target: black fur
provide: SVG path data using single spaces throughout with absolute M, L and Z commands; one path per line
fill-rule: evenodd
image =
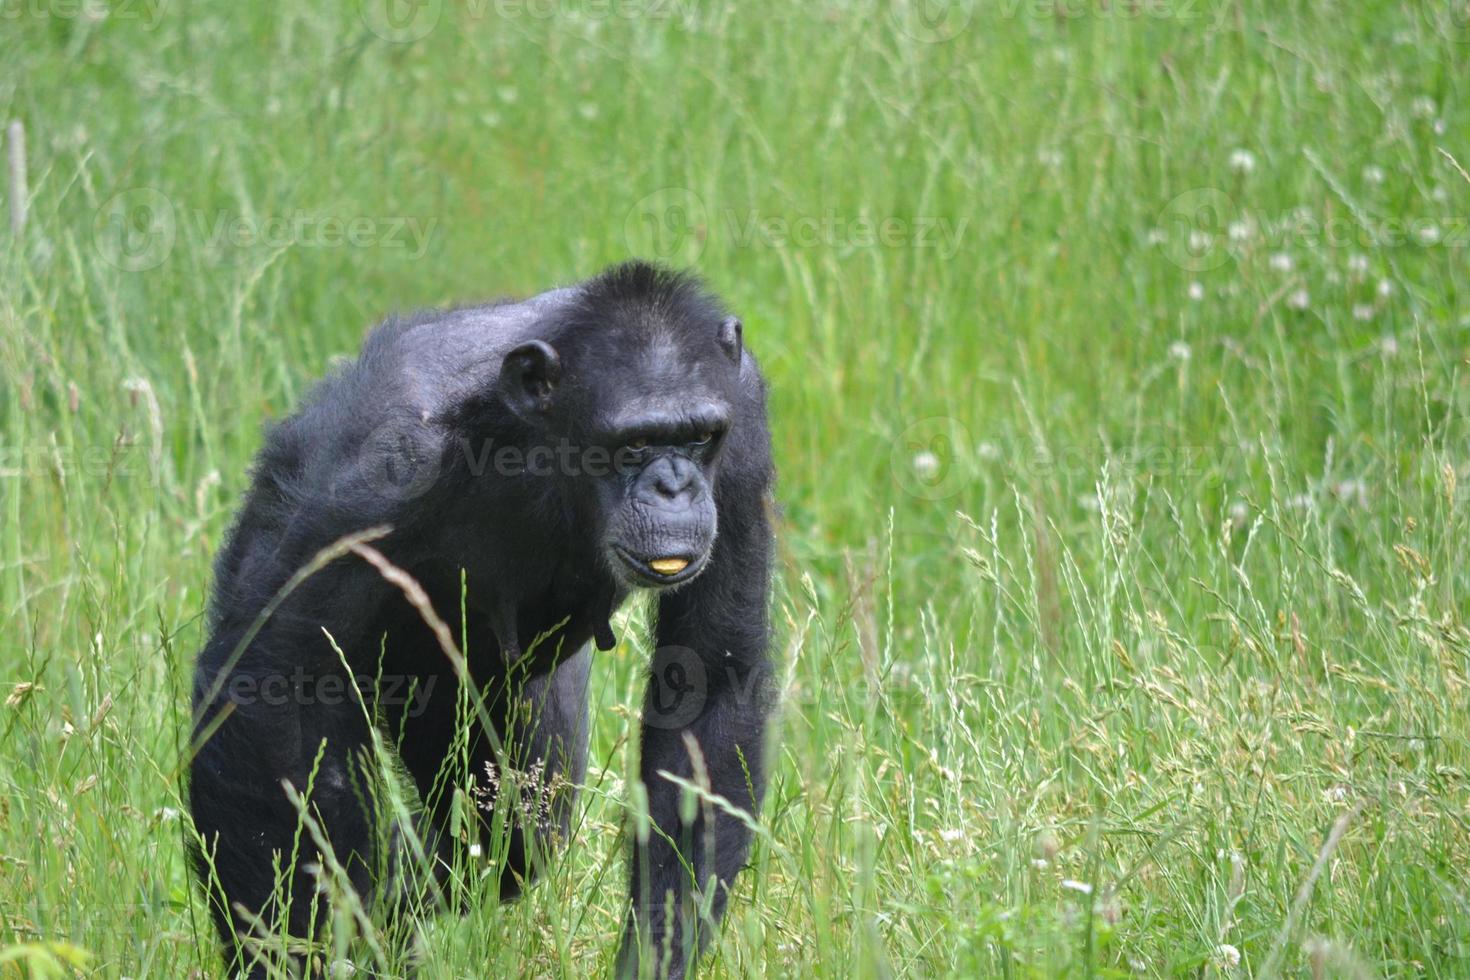
M 323 858 L 282 784 L 300 793 L 365 907 L 456 897 L 447 871 L 467 861 L 448 834 L 454 788 L 474 784 L 487 854 L 495 795 L 516 782 L 500 891 L 514 896 L 547 851 L 568 835 L 572 797 L 586 770 L 589 645 L 610 646 L 609 616 L 636 586 L 659 588 L 654 664 L 644 711 L 641 772 L 653 828 L 634 836 L 627 921 L 618 972 L 682 977 L 707 939 L 750 844 L 744 823 L 705 801 L 682 823 L 679 788 L 660 771 L 700 783 L 742 810 L 757 813 L 765 781 L 762 740 L 773 697 L 767 609 L 772 556 L 769 498 L 773 482 L 763 380 L 735 321 L 696 279 L 641 263 L 626 263 L 584 283 L 532 298 L 388 321 L 368 336 L 358 360 L 321 384 L 299 412 L 270 431 L 241 513 L 217 561 L 210 634 L 197 666 L 190 804 L 202 844 L 196 863 L 233 965 L 255 976 L 302 963 L 251 943 L 257 921 L 304 939 L 320 940 L 329 914 L 318 888 Z M 369 545 L 414 578 L 464 651 L 479 704 L 462 696 L 456 671 L 423 616 L 363 553 L 346 553 L 298 583 L 266 617 L 262 614 L 314 555 L 347 535 L 377 527 L 392 529 Z M 395 749 L 423 798 L 420 833 L 435 858 L 429 881 L 378 813 L 370 725 Z M 713 888 L 711 921 L 695 912 L 706 888 Z

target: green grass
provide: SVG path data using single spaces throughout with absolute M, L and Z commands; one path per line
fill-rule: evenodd
M 184 864 L 180 759 L 211 558 L 239 498 L 260 432 L 388 311 L 539 291 L 635 253 L 696 267 L 738 308 L 770 378 L 784 518 L 776 619 L 787 682 L 765 828 L 707 969 L 711 976 L 1470 976 L 1470 373 L 1470 183 L 1450 157 L 1470 167 L 1470 30 L 1449 4 L 1187 0 L 976 3 L 932 25 L 864 0 L 784 4 L 450 3 L 421 40 L 388 43 L 349 6 L 136 0 L 101 18 L 56 0 L 0 2 L 0 112 L 27 130 L 31 216 L 18 239 L 0 232 L 0 965 L 80 954 L 96 976 L 219 976 L 218 954 Z M 593 763 L 577 847 L 522 902 L 428 925 L 425 976 L 584 975 L 610 967 L 621 920 L 623 803 L 646 644 L 624 629 L 596 670 Z

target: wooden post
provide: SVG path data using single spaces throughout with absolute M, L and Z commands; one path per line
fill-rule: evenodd
M 23 231 L 27 216 L 28 200 L 24 126 L 18 119 L 10 122 L 7 132 L 10 211 L 10 223 L 12 234 L 18 238 Z

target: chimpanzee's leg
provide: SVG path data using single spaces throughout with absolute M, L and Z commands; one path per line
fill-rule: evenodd
M 266 976 L 265 959 L 289 971 L 300 961 L 280 956 L 287 946 L 281 931 L 298 940 L 318 940 L 326 919 L 326 896 L 337 886 L 347 884 L 367 903 L 370 899 L 374 838 L 371 811 L 373 791 L 363 763 L 368 730 L 361 705 L 348 698 L 305 696 L 291 673 L 257 667 L 247 671 L 237 668 L 216 685 L 216 676 L 203 669 L 196 680 L 197 739 L 204 739 L 191 760 L 190 805 L 201 843 L 195 862 L 234 970 L 242 969 L 251 977 Z M 348 881 L 326 882 L 335 873 L 284 787 L 288 784 L 300 795 Z M 214 643 L 233 643 L 226 635 Z
M 432 878 L 437 887 L 446 886 L 455 863 L 454 843 L 450 838 L 455 791 L 473 785 L 473 796 L 460 798 L 473 804 L 482 855 L 503 858 L 501 898 L 513 898 L 536 873 L 540 864 L 568 834 L 577 785 L 585 776 L 589 725 L 587 700 L 591 653 L 585 648 L 562 660 L 553 671 L 490 692 L 484 709 L 495 731 L 487 738 L 481 716 L 471 708 L 466 719 L 457 680 L 447 672 L 433 675 L 433 690 L 409 699 L 410 709 L 386 713 L 389 741 L 395 743 L 424 800 L 424 814 L 416 829 L 435 866 Z M 424 877 L 398 832 L 397 849 L 400 868 L 408 862 L 399 893 L 422 891 Z M 506 807 L 499 825 L 509 831 L 502 840 L 494 840 L 497 807 Z M 462 723 L 469 731 L 461 740 L 454 736 Z M 459 905 L 466 896 L 461 895 L 450 904 Z
M 512 828 L 501 885 L 502 898 L 514 898 L 524 884 L 534 879 L 543 863 L 568 841 L 577 790 L 585 778 L 589 735 L 588 686 L 591 663 L 591 650 L 584 647 L 550 673 L 528 680 L 509 710 L 503 735 L 515 786 L 507 785 L 503 777 L 497 792 L 482 801 L 487 819 L 495 806 L 511 808 Z

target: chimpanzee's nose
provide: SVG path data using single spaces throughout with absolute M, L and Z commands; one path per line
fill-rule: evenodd
M 658 495 L 668 501 L 676 501 L 687 492 L 694 481 L 698 471 L 691 462 L 680 457 L 667 457 L 655 463 L 655 471 L 651 475 L 654 488 Z

